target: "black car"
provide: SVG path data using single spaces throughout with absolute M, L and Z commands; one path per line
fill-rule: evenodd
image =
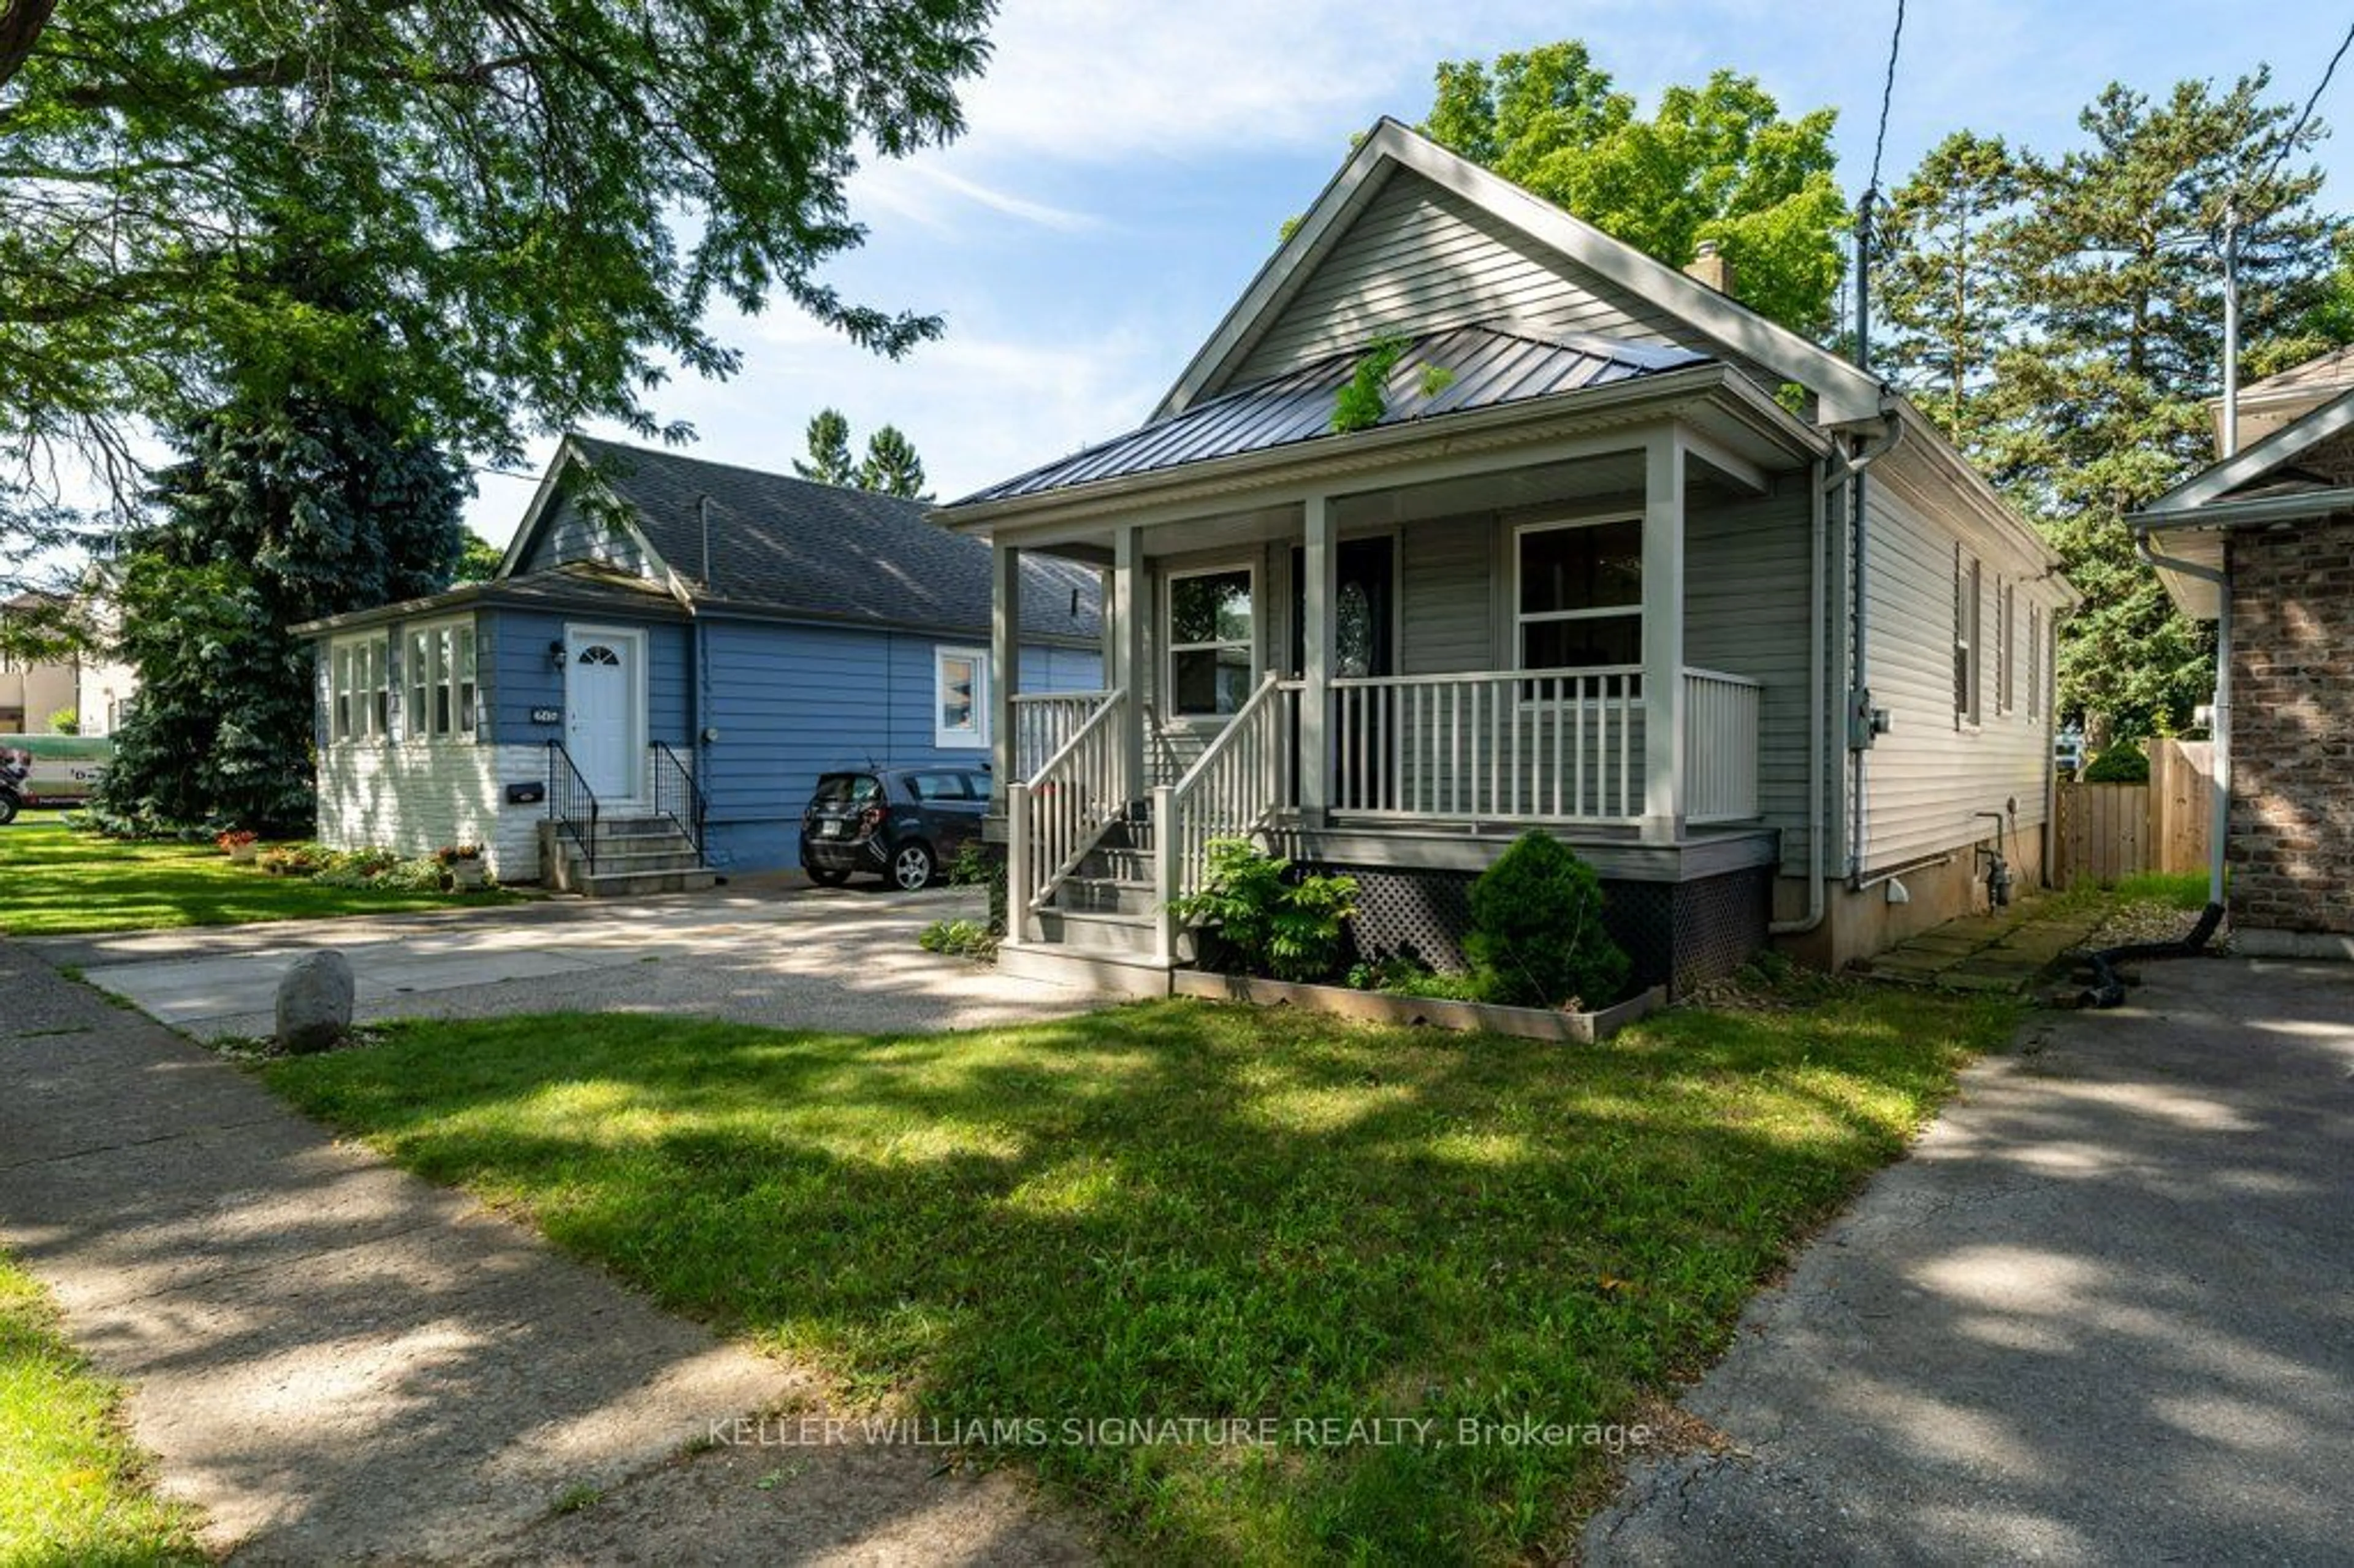
M 857 873 L 873 874 L 907 891 L 924 887 L 965 842 L 978 839 L 990 800 L 990 775 L 984 770 L 950 766 L 832 772 L 822 775 L 804 812 L 800 841 L 800 863 L 814 883 L 837 886 Z

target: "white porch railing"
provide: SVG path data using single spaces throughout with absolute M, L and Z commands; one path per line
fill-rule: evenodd
M 1333 770 L 1331 810 L 1356 817 L 1488 821 L 1512 819 L 1617 823 L 1643 815 L 1641 670 L 1628 666 L 1552 673 L 1491 672 L 1335 680 L 1328 738 Z
M 1215 839 L 1247 835 L 1265 826 L 1294 796 L 1291 765 L 1296 690 L 1269 673 L 1176 785 L 1156 789 L 1156 844 L 1161 854 L 1160 883 L 1163 901 L 1198 891 L 1205 874 L 1207 844 Z
M 1027 938 L 1026 913 L 1047 903 L 1058 884 L 1076 868 L 1107 824 L 1119 817 L 1129 802 L 1120 743 L 1126 693 L 1117 691 L 1095 696 L 1095 709 L 1033 776 L 1013 781 L 1008 788 L 1008 907 L 1024 922 L 1014 934 L 1019 940 Z
M 1758 816 L 1758 741 L 1762 683 L 1745 677 L 1689 668 L 1685 670 L 1685 821 L 1694 824 L 1744 821 Z
M 1022 694 L 1012 698 L 1013 731 L 1013 765 L 1014 779 L 1030 779 L 1053 758 L 1098 710 L 1111 693 L 1098 691 L 1076 693 Z

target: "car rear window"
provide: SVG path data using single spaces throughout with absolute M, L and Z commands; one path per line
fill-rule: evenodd
M 907 784 L 911 796 L 917 800 L 970 800 L 965 775 L 960 772 L 948 771 L 915 773 L 907 777 Z
M 882 787 L 875 777 L 864 774 L 831 774 L 821 778 L 811 801 L 812 805 L 821 807 L 864 806 L 878 802 Z

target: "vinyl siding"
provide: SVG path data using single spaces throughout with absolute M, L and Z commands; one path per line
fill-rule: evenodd
M 795 866 L 800 815 L 821 773 L 843 768 L 950 763 L 981 766 L 989 759 L 985 749 L 938 747 L 933 725 L 935 647 L 976 647 L 972 641 L 926 635 L 714 620 L 706 626 L 711 719 L 721 736 L 703 757 L 715 864 L 741 871 Z M 1030 645 L 1023 649 L 1022 688 L 1033 691 L 1100 689 L 1100 662 L 1091 652 Z
M 1498 599 L 1493 577 L 1497 524 L 1490 514 L 1410 524 L 1402 533 L 1398 587 L 1401 603 L 1400 673 L 1416 675 L 1496 668 L 1506 658 L 1505 641 L 1496 629 Z
M 1872 470 L 1868 493 L 1870 554 L 1866 567 L 1868 681 L 1875 704 L 1890 711 L 1893 726 L 1865 758 L 1863 866 L 1868 873 L 1967 846 L 1990 830 L 1974 812 L 2002 810 L 2007 799 L 2017 799 L 2019 831 L 2041 830 L 2051 767 L 2051 705 L 2040 700 L 2034 719 L 2026 715 L 2024 640 L 2030 603 L 2043 605 L 2046 623 L 2062 600 L 2050 583 L 2034 581 L 2042 567 L 2021 543 L 2005 539 L 1937 500 L 1934 482 L 1900 449 Z M 1982 717 L 1976 729 L 1956 726 L 1952 649 L 1956 546 L 1983 563 L 1980 596 Z M 2020 633 L 2012 649 L 2021 701 L 2007 715 L 1996 710 L 1999 589 L 2005 582 L 2018 584 Z
M 575 562 L 593 561 L 641 576 L 650 575 L 644 553 L 628 533 L 590 515 L 574 497 L 567 496 L 553 503 L 551 514 L 516 572 L 520 575 Z
M 682 747 L 692 741 L 696 726 L 693 711 L 692 630 L 672 622 L 633 622 L 623 618 L 502 609 L 483 613 L 478 636 L 478 662 L 486 689 L 483 695 L 490 740 L 538 745 L 563 736 L 562 724 L 535 724 L 530 717 L 533 707 L 561 709 L 564 704 L 564 674 L 551 660 L 550 644 L 563 640 L 567 625 L 620 627 L 642 632 L 648 659 L 649 739 Z
M 1416 334 L 1509 317 L 1620 340 L 1723 354 L 1680 318 L 1617 287 L 1416 174 L 1397 170 L 1257 338 L 1229 376 L 1202 395 L 1259 382 L 1318 358 L 1354 348 L 1385 334 Z M 1744 362 L 1743 366 L 1770 387 L 1776 380 Z
M 1759 719 L 1759 807 L 1766 822 L 1782 830 L 1783 869 L 1789 874 L 1804 874 L 1808 855 L 1809 625 L 1818 609 L 1810 603 L 1808 474 L 1785 475 L 1769 496 L 1717 503 L 1694 503 L 1687 515 L 1685 663 L 1764 682 Z

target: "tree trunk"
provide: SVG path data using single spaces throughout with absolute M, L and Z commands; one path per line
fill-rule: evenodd
M 56 0 L 0 0 L 0 88 L 5 88 L 27 60 L 54 10 Z

